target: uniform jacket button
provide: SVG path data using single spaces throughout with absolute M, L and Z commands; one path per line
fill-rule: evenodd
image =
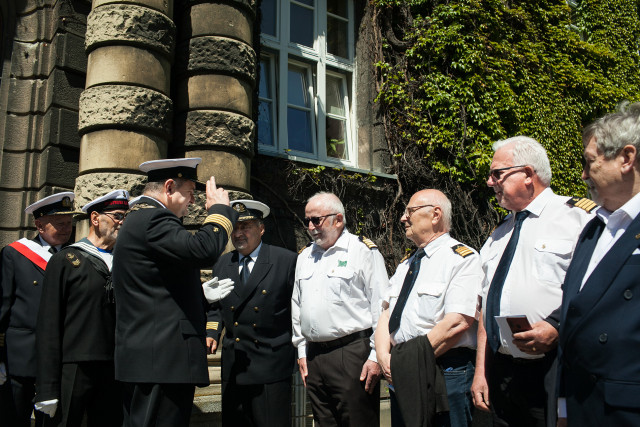
M 260 311 L 259 310 L 259 309 L 256 305 L 254 308 L 255 313 L 256 312 Z
M 262 294 L 265 295 L 267 294 L 267 291 L 266 290 L 262 290 Z
M 632 299 L 633 295 L 633 293 L 630 289 L 626 289 L 628 290 L 625 290 L 623 295 L 626 301 Z
M 37 286 L 38 285 L 38 281 L 34 280 L 33 283 L 34 286 Z
M 232 305 L 230 308 L 231 311 L 234 311 L 235 309 L 234 305 L 233 307 Z
M 257 325 L 255 322 L 253 325 L 253 328 L 256 328 L 257 326 Z
M 240 338 L 236 338 L 235 340 L 236 342 L 240 342 Z
M 608 339 L 608 335 L 605 333 L 601 333 L 599 337 L 599 342 L 602 343 L 606 343 Z
M 255 342 L 253 343 L 258 344 L 258 340 L 257 339 L 253 341 Z
M 236 326 L 238 326 L 238 322 L 234 322 L 234 326 L 238 327 Z

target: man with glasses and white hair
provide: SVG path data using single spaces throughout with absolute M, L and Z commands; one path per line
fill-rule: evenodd
M 585 228 L 578 241 L 576 251 L 565 279 L 559 343 L 559 358 L 561 365 L 561 390 L 566 398 L 566 415 L 569 426 L 640 426 L 640 364 L 637 359 L 640 349 L 640 299 L 640 177 L 640 103 L 623 103 L 618 110 L 599 119 L 584 130 L 583 139 L 585 163 L 582 178 L 586 182 L 595 201 L 601 205 L 594 218 Z
M 554 194 L 550 188 L 551 170 L 545 149 L 531 137 L 518 136 L 494 143 L 494 154 L 487 183 L 494 191 L 499 205 L 511 212 L 489 237 L 480 252 L 485 277 L 483 285 L 483 309 L 478 328 L 476 370 L 472 388 L 472 397 L 477 408 L 493 412 L 494 426 L 555 426 L 555 367 L 559 312 L 562 296 L 561 287 L 581 230 L 591 217 L 589 213 L 597 205 L 588 199 L 564 197 Z
M 417 245 L 417 250 L 400 264 L 390 281 L 391 285 L 383 299 L 383 309 L 376 332 L 376 351 L 383 373 L 392 386 L 391 397 L 392 426 L 396 427 L 422 425 L 420 420 L 431 419 L 434 426 L 471 426 L 473 405 L 469 392 L 474 372 L 476 338 L 475 319 L 479 312 L 477 306 L 483 275 L 478 253 L 450 236 L 452 208 L 449 199 L 440 190 L 426 189 L 417 192 L 411 198 L 401 219 L 407 238 Z M 439 397 L 430 395 L 431 390 L 439 391 L 437 378 L 442 376 L 440 369 L 444 371 L 445 389 L 440 390 L 449 407 L 449 411 L 438 410 Z M 433 379 L 427 373 L 432 370 Z
M 343 204 L 335 194 L 321 192 L 311 197 L 306 205 L 304 222 L 313 240 L 298 256 L 292 302 L 293 344 L 297 347 L 299 369 L 310 398 L 315 422 L 321 426 L 351 425 L 356 426 L 373 426 L 379 424 L 379 388 L 380 368 L 376 359 L 373 334 L 379 317 L 381 294 L 389 284 L 383 258 L 374 243 L 367 239 L 353 235 L 345 229 L 346 221 Z

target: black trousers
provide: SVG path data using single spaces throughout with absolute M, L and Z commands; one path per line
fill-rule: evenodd
M 9 376 L 6 382 L 0 388 L 0 427 L 30 427 L 31 423 L 31 415 L 34 409 L 33 400 L 35 393 L 35 377 L 21 377 Z M 44 414 L 35 410 L 36 425 L 41 425 Z
M 364 364 L 367 360 L 371 350 L 369 337 L 364 337 L 340 347 L 325 349 L 309 343 L 307 353 L 307 366 L 308 370 L 307 389 L 313 412 L 315 423 L 320 426 L 379 426 L 380 388 L 379 381 L 370 395 L 364 389 L 364 382 L 360 382 L 360 375 Z
M 286 427 L 291 426 L 291 376 L 284 380 L 268 384 L 240 385 L 236 384 L 233 378 L 229 381 L 224 381 L 222 385 L 222 423 L 224 427 L 244 426 L 249 427 Z
M 62 368 L 61 389 L 61 397 L 53 420 L 45 414 L 44 419 L 44 425 L 48 427 L 80 427 L 86 414 L 87 427 L 113 427 L 122 425 L 122 385 L 114 380 L 114 366 L 112 361 L 103 361 L 99 362 L 65 363 Z
M 518 427 L 545 427 L 556 424 L 555 388 L 556 368 L 556 350 L 546 354 L 544 358 L 536 359 L 515 359 L 510 356 L 497 353 L 493 356 L 489 378 L 489 387 L 491 407 L 495 427 L 511 426 Z
M 158 384 L 136 383 L 123 383 L 124 399 L 124 418 L 123 427 L 187 427 L 189 423 L 194 396 L 195 386 L 191 384 Z

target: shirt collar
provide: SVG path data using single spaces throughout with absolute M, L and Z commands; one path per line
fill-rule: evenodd
M 348 250 L 349 243 L 348 232 L 346 226 L 342 231 L 341 235 L 339 237 L 333 246 L 332 246 L 326 250 L 321 247 L 314 242 L 312 248 L 312 252 L 320 252 L 322 253 L 334 249 L 341 249 Z
M 153 200 L 159 204 L 164 208 L 166 208 L 166 206 L 161 202 L 157 199 L 151 196 L 147 195 L 143 195 L 143 197 L 146 197 Z
M 49 251 L 49 248 L 53 246 L 51 245 L 43 239 L 41 235 L 38 235 L 41 245 L 45 250 Z M 56 251 L 58 251 L 60 250 L 62 245 L 57 245 L 53 247 L 55 247 Z
M 553 198 L 554 194 L 550 187 L 546 187 L 534 200 L 533 199 L 525 209 L 530 212 L 533 216 L 539 217 L 544 209 L 551 200 Z M 512 216 L 515 218 L 515 211 Z
M 259 243 L 259 244 L 249 255 L 254 262 L 257 258 L 259 254 L 262 244 L 262 242 Z M 241 260 L 243 257 L 245 256 L 241 256 Z
M 609 221 L 612 220 L 611 226 L 616 226 L 625 216 L 632 220 L 640 213 L 640 193 L 638 193 L 622 206 L 613 212 L 609 212 L 603 207 L 599 207 L 595 214 L 609 227 L 610 226 Z
M 445 236 L 449 237 L 449 233 L 444 233 L 436 238 L 436 239 L 428 243 L 424 248 L 425 253 L 428 258 L 432 257 L 434 253 L 435 253 L 446 244 L 448 240 Z

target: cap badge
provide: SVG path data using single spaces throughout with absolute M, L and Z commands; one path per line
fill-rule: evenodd
M 239 213 L 246 212 L 246 206 L 242 203 L 236 203 L 233 205 L 233 209 Z
M 72 203 L 70 197 L 65 196 L 62 200 L 61 203 L 63 207 L 68 208 L 72 206 Z

